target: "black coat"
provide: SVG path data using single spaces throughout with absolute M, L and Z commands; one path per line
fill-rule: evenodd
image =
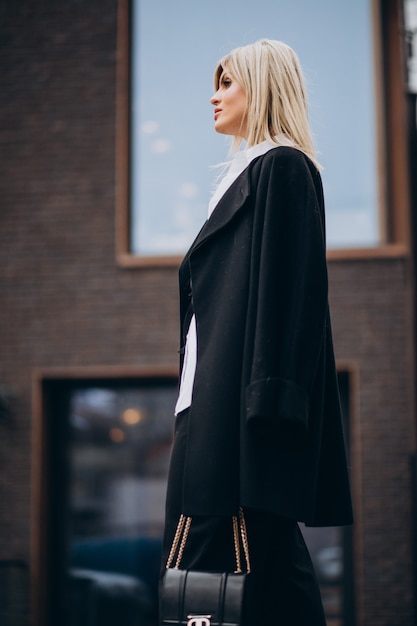
M 324 226 L 324 202 L 320 175 L 310 160 L 295 148 L 277 147 L 252 161 L 228 189 L 203 227 L 183 260 L 180 270 L 180 309 L 183 347 L 191 310 L 195 311 L 198 342 L 197 363 L 189 421 L 187 452 L 183 488 L 183 512 L 188 515 L 233 515 L 239 505 L 258 508 L 314 525 L 349 524 L 352 519 L 350 494 L 329 315 Z

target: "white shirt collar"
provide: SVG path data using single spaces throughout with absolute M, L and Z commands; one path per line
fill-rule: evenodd
M 280 146 L 294 146 L 293 142 L 284 135 L 279 135 L 275 137 L 277 144 L 267 140 L 238 152 L 236 154 L 230 164 L 229 169 L 216 188 L 209 203 L 208 215 L 209 217 L 223 195 L 234 181 L 246 168 L 253 159 L 264 154 L 271 149 Z

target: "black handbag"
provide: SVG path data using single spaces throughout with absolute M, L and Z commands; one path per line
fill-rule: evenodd
M 225 572 L 205 572 L 179 569 L 192 518 L 181 515 L 166 566 L 166 570 L 161 583 L 160 606 L 160 626 L 242 626 L 243 601 L 247 577 L 250 572 L 250 562 L 246 526 L 243 510 L 239 509 L 239 516 L 232 517 L 233 534 L 236 563 L 236 569 L 233 573 Z M 241 558 L 241 545 L 245 556 L 246 571 L 242 571 Z M 176 561 L 173 568 L 172 565 L 176 556 Z

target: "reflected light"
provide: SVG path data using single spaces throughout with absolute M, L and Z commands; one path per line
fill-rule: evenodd
M 193 198 L 198 195 L 199 189 L 198 185 L 192 182 L 183 182 L 179 187 L 179 193 L 182 197 L 187 198 Z
M 142 132 L 145 134 L 152 134 L 156 132 L 159 128 L 159 124 L 156 121 L 152 120 L 147 120 L 142 123 L 141 128 Z
M 125 439 L 125 433 L 119 428 L 111 428 L 109 431 L 109 436 L 112 441 L 116 443 L 120 443 L 124 441 Z
M 162 139 L 162 138 L 156 140 L 152 142 L 151 147 L 151 151 L 156 154 L 164 154 L 168 152 L 171 148 L 171 142 L 167 139 Z
M 141 412 L 139 410 L 132 408 L 127 408 L 122 414 L 122 420 L 125 424 L 130 425 L 135 425 L 139 423 L 143 420 L 143 416 Z

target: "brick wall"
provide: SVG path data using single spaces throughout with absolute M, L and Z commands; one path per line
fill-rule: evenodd
M 405 260 L 380 260 L 330 262 L 331 296 L 336 355 L 339 360 L 352 362 L 357 368 L 358 379 L 357 414 L 352 416 L 352 477 L 355 495 L 356 521 L 355 535 L 357 573 L 362 578 L 358 601 L 363 606 L 364 617 L 360 624 L 399 626 L 413 623 L 411 614 L 412 598 L 411 474 L 410 459 L 415 446 L 413 423 L 412 333 L 410 292 L 411 280 L 409 262 Z
M 11 394 L 11 415 L 0 418 L 0 559 L 29 559 L 30 530 L 31 430 L 32 425 L 31 382 L 34 368 L 58 366 L 177 365 L 177 278 L 175 269 L 124 269 L 116 266 L 114 245 L 115 151 L 116 0 L 0 1 L 0 160 L 0 393 Z M 331 261 L 330 265 L 331 299 L 337 359 L 354 363 L 358 371 L 357 410 L 352 427 L 353 474 L 356 512 L 355 546 L 359 626 L 412 626 L 410 453 L 414 449 L 411 352 L 411 277 L 408 259 Z
M 107 0 L 80 2 L 75 0 L 63 2 L 3 2 L 2 47 L 2 64 L 0 92 L 1 147 L 0 206 L 0 266 L 1 270 L 0 383 L 13 393 L 13 415 L 9 423 L 0 424 L 1 489 L 0 558 L 27 556 L 29 532 L 30 436 L 31 422 L 30 387 L 33 368 L 57 366 L 177 364 L 177 281 L 175 269 L 129 270 L 116 267 L 114 246 L 115 196 L 114 182 L 116 19 L 116 2 Z

